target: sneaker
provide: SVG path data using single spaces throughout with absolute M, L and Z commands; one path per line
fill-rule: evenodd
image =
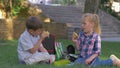
M 120 67 L 120 59 L 115 56 L 116 55 L 111 55 L 110 58 L 113 62 L 113 64 Z
M 55 60 L 55 55 L 50 55 L 50 64 L 52 64 Z
M 69 54 L 69 56 L 71 56 L 75 58 L 78 58 L 78 55 L 73 54 Z

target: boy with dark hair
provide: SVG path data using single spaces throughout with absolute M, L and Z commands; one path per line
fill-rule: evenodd
M 51 63 L 54 62 L 55 58 L 55 57 L 54 55 L 50 55 L 44 47 L 43 48 L 42 42 L 44 39 L 45 38 L 49 36 L 49 33 L 44 31 L 43 32 L 43 27 L 42 22 L 36 17 L 32 16 L 28 18 L 26 22 L 26 29 L 21 35 L 19 39 L 18 46 L 18 50 L 17 48 L 18 52 L 18 57 L 20 62 L 25 62 L 27 64 L 31 64 L 38 63 L 42 61 L 46 61 Z

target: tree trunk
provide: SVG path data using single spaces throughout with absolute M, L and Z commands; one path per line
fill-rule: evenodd
M 86 0 L 85 2 L 85 6 L 84 13 L 98 13 L 99 8 L 100 0 Z
M 12 0 L 10 0 L 9 4 L 10 2 L 10 15 L 12 18 Z
M 69 7 L 70 4 L 70 0 L 67 0 L 67 4 Z
M 75 0 L 76 4 L 76 6 L 80 7 L 83 12 L 84 10 L 85 4 L 84 6 L 85 2 L 85 0 Z

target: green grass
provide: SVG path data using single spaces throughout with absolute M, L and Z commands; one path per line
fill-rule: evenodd
M 78 65 L 70 66 L 60 66 L 58 67 L 58 66 L 43 64 L 44 65 L 36 64 L 32 65 L 18 64 L 17 51 L 17 45 L 18 41 L 16 40 L 9 41 L 1 40 L 0 41 L 0 68 L 63 68 L 63 67 L 66 68 L 74 68 L 72 67 L 76 68 L 81 67 L 82 68 L 86 68 L 88 67 Z M 111 54 L 114 54 L 120 58 L 120 42 L 102 42 L 102 50 L 101 59 L 108 59 Z M 62 42 L 65 46 L 65 47 L 70 44 L 71 44 L 75 45 L 69 40 L 60 40 L 58 41 L 62 41 Z M 101 67 L 104 68 L 118 68 L 114 66 L 112 67 Z

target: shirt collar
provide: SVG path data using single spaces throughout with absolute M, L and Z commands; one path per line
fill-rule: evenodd
M 85 37 L 89 37 L 94 36 L 92 35 L 96 32 L 93 32 L 89 35 L 87 36 L 84 31 L 83 34 Z

